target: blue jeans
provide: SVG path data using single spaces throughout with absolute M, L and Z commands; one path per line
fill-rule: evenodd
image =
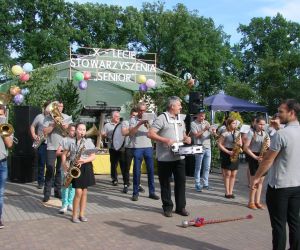
M 44 184 L 45 174 L 45 168 L 47 153 L 47 144 L 43 143 L 42 143 L 38 149 L 38 185 L 42 185 Z
M 148 181 L 149 193 L 150 195 L 155 193 L 154 178 L 154 169 L 153 152 L 153 148 L 148 148 L 139 148 L 133 149 L 134 162 L 133 171 L 133 195 L 135 196 L 139 194 L 140 177 L 141 173 L 141 165 L 144 158 L 146 160 L 145 161 L 147 169 Z
M 202 165 L 203 165 L 204 169 L 202 177 L 204 186 L 208 186 L 208 180 L 211 162 L 211 149 L 209 148 L 205 148 L 203 152 L 203 154 L 196 154 L 195 157 L 195 171 L 194 175 L 195 181 L 195 185 L 197 185 L 201 186 L 200 177 Z
M 8 172 L 7 167 L 7 160 L 0 162 L 0 218 L 1 220 L 3 205 L 3 201 L 5 185 L 7 177 Z

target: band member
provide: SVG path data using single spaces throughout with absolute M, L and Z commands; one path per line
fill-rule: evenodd
M 209 122 L 205 120 L 205 110 L 201 109 L 197 115 L 196 120 L 191 123 L 191 133 L 193 136 L 195 144 L 203 144 L 203 154 L 195 154 L 195 172 L 194 174 L 196 191 L 202 192 L 202 189 L 211 190 L 213 189 L 209 185 L 209 174 L 211 162 L 211 143 L 210 139 L 211 135 Z M 203 186 L 200 181 L 200 175 L 202 166 L 203 164 L 204 169 L 202 178 L 203 182 Z M 215 130 L 214 133 L 215 135 Z
M 73 201 L 75 194 L 75 190 L 72 186 L 72 184 L 70 184 L 67 188 L 63 186 L 62 186 L 61 190 L 62 196 L 62 206 L 60 210 L 59 209 L 59 213 L 63 214 L 67 212 L 67 210 L 72 211 L 73 211 Z M 74 141 L 75 141 L 75 134 L 76 128 L 75 124 L 70 124 L 68 128 L 68 136 L 62 139 L 60 143 L 59 147 L 56 152 L 56 155 L 61 157 L 66 146 L 70 144 Z M 70 154 L 68 154 L 66 160 L 66 165 L 70 165 L 70 160 L 69 158 Z M 64 184 L 64 180 L 66 173 L 66 171 L 62 171 L 62 181 Z
M 34 141 L 37 142 L 44 136 L 43 133 L 43 128 L 44 120 L 47 114 L 46 108 L 50 102 L 45 102 L 43 106 L 43 109 L 42 113 L 36 116 L 31 125 L 30 128 L 31 135 Z M 40 145 L 37 150 L 38 156 L 38 184 L 37 189 L 42 189 L 44 185 L 44 182 L 45 176 L 44 176 L 47 152 L 47 144 L 46 140 L 43 140 L 43 141 Z
M 4 225 L 2 219 L 2 214 L 4 199 L 3 200 L 4 195 L 5 185 L 7 177 L 8 172 L 7 165 L 7 160 L 8 154 L 7 149 L 12 147 L 13 143 L 13 135 L 7 136 L 1 135 L 0 138 L 0 229 L 4 228 Z M 0 104 L 0 123 L 6 123 L 6 109 L 4 105 Z
M 148 137 L 157 142 L 156 153 L 158 164 L 158 172 L 161 191 L 161 197 L 163 205 L 162 205 L 165 217 L 172 217 L 173 203 L 171 197 L 171 191 L 170 180 L 173 173 L 174 179 L 175 200 L 176 208 L 175 212 L 183 216 L 188 216 L 189 214 L 185 208 L 186 204 L 185 187 L 186 180 L 185 173 L 185 165 L 184 156 L 176 155 L 172 152 L 171 147 L 175 142 L 183 142 L 189 144 L 191 143 L 191 138 L 185 135 L 185 130 L 186 132 L 184 121 L 180 120 L 179 115 L 182 108 L 180 98 L 173 96 L 168 99 L 167 111 L 156 118 L 151 127 L 148 134 Z
M 236 120 L 232 118 L 228 118 L 226 125 L 226 131 L 222 133 L 218 141 L 218 145 L 220 150 L 221 160 L 221 166 L 223 174 L 225 190 L 225 198 L 235 198 L 235 195 L 233 194 L 233 190 L 236 178 L 239 162 L 238 160 L 234 161 L 231 160 L 232 157 L 238 157 L 239 151 L 235 151 L 234 148 L 241 146 L 241 140 L 240 133 L 236 130 L 237 124 Z
M 90 186 L 95 185 L 95 177 L 93 171 L 93 167 L 92 162 L 96 157 L 95 153 L 86 154 L 84 150 L 95 149 L 95 147 L 90 138 L 85 139 L 84 137 L 86 133 L 86 125 L 82 123 L 76 124 L 76 135 L 75 140 L 70 140 L 66 143 L 64 147 L 64 151 L 62 157 L 62 164 L 66 173 L 67 169 L 66 160 L 68 153 L 70 153 L 70 160 L 71 162 L 76 160 L 75 165 L 79 166 L 81 173 L 79 177 L 72 180 L 72 185 L 75 189 L 75 196 L 73 201 L 73 205 L 72 222 L 76 223 L 83 222 L 87 222 L 88 220 L 85 216 L 85 211 L 87 203 L 87 188 Z M 81 147 L 85 147 L 81 155 L 78 155 L 81 149 Z M 78 214 L 78 209 L 79 211 L 79 217 Z M 77 161 L 77 156 L 79 158 Z
M 250 183 L 254 176 L 262 159 L 264 151 L 269 147 L 269 138 L 268 134 L 264 130 L 266 122 L 263 117 L 256 118 L 255 130 L 249 132 L 244 144 L 244 151 L 248 156 L 248 161 L 251 178 L 250 176 Z M 264 207 L 261 203 L 261 195 L 263 184 L 264 176 L 260 178 L 260 180 L 257 189 L 250 189 L 248 208 L 253 209 L 264 209 Z
M 111 171 L 112 186 L 117 186 L 118 184 L 118 179 L 117 168 L 119 162 L 121 170 L 124 169 L 125 163 L 122 157 L 121 151 L 118 151 L 113 148 L 112 142 L 112 138 L 113 132 L 116 126 L 120 121 L 120 114 L 117 110 L 112 112 L 112 117 L 111 121 L 105 124 L 101 133 L 102 137 L 107 138 L 108 140 L 108 145 L 110 157 Z
M 44 127 L 43 131 L 47 138 L 47 151 L 46 170 L 44 190 L 44 195 L 43 202 L 47 202 L 50 198 L 52 185 L 53 183 L 53 177 L 54 179 L 54 197 L 61 199 L 61 157 L 56 157 L 56 151 L 59 146 L 59 144 L 63 137 L 62 130 L 58 127 L 56 123 L 53 119 L 51 115 L 46 115 L 44 122 Z M 62 116 L 64 120 L 62 124 L 63 128 L 67 130 L 69 124 L 72 123 L 71 117 L 67 115 L 62 113 L 64 107 L 62 102 L 58 102 L 58 109 Z M 56 166 L 55 164 L 56 161 Z M 55 174 L 55 179 L 54 177 Z
M 122 122 L 122 135 L 125 136 L 125 141 L 124 145 L 125 149 L 125 167 L 123 171 L 122 172 L 124 184 L 123 193 L 128 193 L 128 188 L 130 184 L 129 177 L 130 176 L 129 173 L 131 165 L 132 160 L 133 158 L 132 143 L 131 139 L 129 135 L 129 121 L 126 121 L 126 120 Z M 137 108 L 132 108 L 130 112 L 130 119 L 133 118 L 138 115 Z M 139 190 L 139 192 L 145 192 L 145 191 L 140 185 Z
M 289 231 L 289 249 L 295 250 L 300 248 L 300 173 L 299 168 L 300 146 L 300 127 L 298 119 L 300 112 L 300 104 L 295 100 L 290 99 L 283 102 L 279 107 L 279 114 L 280 122 L 286 126 L 277 131 L 271 140 L 270 148 L 265 155 L 252 181 L 251 185 L 254 190 L 260 182 L 261 177 L 268 171 L 268 185 L 266 197 L 266 201 L 271 221 L 273 241 L 273 249 L 280 250 L 286 249 L 286 223 L 288 223 Z
M 133 191 L 132 200 L 137 202 L 139 194 L 139 190 L 141 171 L 141 165 L 144 158 L 146 164 L 147 170 L 148 180 L 149 194 L 149 198 L 157 200 L 160 198 L 155 194 L 154 175 L 154 168 L 153 151 L 151 139 L 147 138 L 148 128 L 149 124 L 147 120 L 142 120 L 143 113 L 146 112 L 147 107 L 145 103 L 141 102 L 138 105 L 138 115 L 135 117 L 130 119 L 130 124 L 129 133 L 131 137 L 132 141 L 134 162 L 133 171 Z

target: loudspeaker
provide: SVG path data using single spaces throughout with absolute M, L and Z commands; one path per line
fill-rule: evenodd
M 16 156 L 12 155 L 14 156 L 9 157 L 8 163 L 9 169 L 8 167 L 9 172 L 8 174 L 11 182 L 17 182 L 22 183 L 33 182 L 35 179 L 35 159 L 34 155 L 22 156 Z
M 203 94 L 199 92 L 190 92 L 189 95 L 189 113 L 192 114 L 196 114 L 201 109 L 203 109 Z
M 30 127 L 34 119 L 41 111 L 40 109 L 35 107 L 29 106 L 15 106 L 14 109 L 14 122 L 13 126 L 15 131 L 14 136 L 19 140 L 18 144 L 15 144 L 13 150 L 13 154 L 18 156 L 23 155 L 27 156 L 28 155 L 32 155 L 34 154 L 34 150 L 32 147 L 32 143 L 33 143 L 30 132 Z
M 185 157 L 185 164 L 186 176 L 194 177 L 192 176 L 194 176 L 195 166 L 195 155 L 189 155 Z

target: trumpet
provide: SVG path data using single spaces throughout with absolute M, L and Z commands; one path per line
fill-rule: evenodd
M 0 136 L 2 137 L 6 137 L 10 136 L 14 133 L 14 129 L 12 125 L 8 123 L 4 123 L 0 124 Z M 15 137 L 13 137 L 13 142 L 16 144 L 18 144 L 18 139 Z

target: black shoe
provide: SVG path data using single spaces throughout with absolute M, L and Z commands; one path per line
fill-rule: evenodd
M 175 213 L 176 213 L 182 216 L 189 216 L 189 211 L 188 213 L 184 207 L 181 211 L 176 210 Z
M 44 197 L 42 201 L 44 202 L 48 202 L 50 198 L 48 197 Z
M 122 192 L 126 194 L 127 192 L 128 194 L 128 188 L 125 184 Z
M 42 184 L 38 184 L 37 189 L 43 189 L 44 185 Z
M 4 225 L 0 219 L 0 229 L 3 229 L 4 227 Z
M 233 193 L 230 198 L 235 199 L 235 195 Z
M 154 193 L 155 194 L 151 194 L 150 193 L 149 198 L 156 200 L 159 200 L 160 199 L 159 196 Z
M 138 201 L 138 195 L 133 195 L 131 200 L 134 201 Z
M 164 211 L 164 216 L 167 217 L 172 217 L 173 216 L 172 211 Z
M 224 197 L 228 199 L 232 198 L 231 197 L 230 193 L 229 195 L 225 194 Z
M 145 190 L 140 184 L 139 189 L 140 194 L 141 193 L 145 193 Z
M 118 182 L 119 181 L 115 180 L 113 181 L 112 182 L 113 187 L 114 186 L 118 186 Z
M 62 199 L 61 193 L 55 193 L 54 196 L 55 198 Z

